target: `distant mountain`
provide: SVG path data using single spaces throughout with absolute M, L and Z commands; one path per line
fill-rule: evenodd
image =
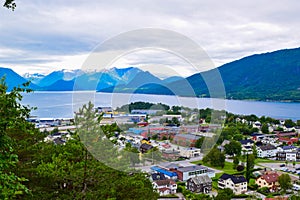
M 101 71 L 89 72 L 77 71 L 67 72 L 63 70 L 61 71 L 56 71 L 52 73 L 47 76 L 42 80 L 41 80 L 39 85 L 42 87 L 42 90 L 60 91 L 69 90 L 96 90 L 98 91 L 107 88 L 113 88 L 119 85 L 125 85 L 132 81 L 136 75 L 142 71 L 137 68 L 130 67 L 121 69 L 116 68 L 106 69 Z
M 147 90 L 153 86 L 152 84 L 157 85 L 162 85 L 162 80 L 161 80 L 147 71 L 135 70 L 133 74 L 131 69 L 130 71 L 126 72 L 123 76 L 128 75 L 129 72 L 131 72 L 130 75 L 132 76 L 131 80 L 129 79 L 128 78 L 127 83 L 114 85 L 110 87 L 104 88 L 99 88 L 99 91 L 102 92 L 113 92 L 111 91 L 118 92 L 134 92 L 138 89 Z M 133 75 L 134 73 L 134 77 Z
M 63 70 L 53 72 L 37 81 L 38 86 L 32 84 L 32 88 L 43 90 L 52 90 L 56 91 L 69 90 L 95 90 L 103 92 L 111 92 L 155 94 L 189 96 L 206 97 L 210 97 L 207 85 L 203 78 L 204 75 L 212 84 L 215 80 L 213 73 L 217 69 L 222 78 L 226 93 L 226 98 L 231 99 L 246 99 L 272 101 L 300 101 L 300 48 L 275 51 L 267 53 L 252 55 L 223 65 L 215 69 L 200 73 L 198 73 L 186 78 L 178 77 L 172 77 L 162 80 L 150 73 L 134 67 L 122 68 L 124 69 L 113 68 L 96 72 L 71 71 Z M 6 68 L 0 68 L 0 75 L 6 74 L 8 84 L 10 88 L 19 84 L 26 82 L 26 79 L 20 76 L 11 70 Z
M 26 79 L 22 77 L 11 69 L 7 68 L 4 68 L 0 67 L 0 77 L 6 76 L 4 77 L 6 78 L 5 80 L 9 91 L 13 89 L 13 87 L 18 86 L 18 85 L 21 86 L 22 84 L 27 82 L 27 80 Z M 34 84 L 31 83 L 29 88 L 36 89 L 39 87 Z
M 74 80 L 59 80 L 54 83 L 48 86 L 43 87 L 42 91 L 43 90 L 50 91 L 73 91 L 74 85 Z
M 164 82 L 165 84 L 177 81 L 183 80 L 185 78 L 178 76 L 171 76 L 173 77 L 169 77 L 163 80 L 163 84 Z
M 85 73 L 81 70 L 68 70 L 62 69 L 64 70 L 55 71 L 47 75 L 43 78 L 38 80 L 36 83 L 38 85 L 42 88 L 46 88 L 51 85 L 56 83 L 58 81 L 63 80 L 67 81 L 72 80 L 77 77 Z M 63 85 L 62 87 L 64 87 Z
M 175 81 L 161 86 L 156 86 L 148 89 L 147 93 L 156 94 L 165 94 L 165 86 L 176 93 L 174 94 L 185 96 L 199 96 L 210 97 L 207 86 L 202 76 L 203 74 L 211 80 L 215 80 L 212 74 L 213 70 L 219 70 L 220 73 L 223 80 L 226 92 L 226 98 L 231 99 L 244 99 L 286 101 L 300 101 L 300 48 L 295 49 L 291 49 L 281 50 L 273 52 L 249 56 L 233 62 L 223 65 L 216 69 L 192 75 L 184 80 Z
M 281 50 L 273 52 L 250 56 L 224 65 L 219 68 L 219 70 L 222 76 L 226 90 L 227 98 L 238 99 L 248 99 L 271 100 L 287 100 L 300 101 L 300 47 L 295 49 L 291 49 Z
M 22 77 L 29 81 L 30 81 L 35 84 L 38 84 L 40 80 L 44 78 L 45 76 L 45 75 L 37 73 L 26 73 L 22 75 Z

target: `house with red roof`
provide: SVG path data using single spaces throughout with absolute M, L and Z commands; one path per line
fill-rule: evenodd
M 270 172 L 272 173 L 267 173 L 263 175 L 256 179 L 256 183 L 260 188 L 263 187 L 267 187 L 271 190 L 269 191 L 277 191 L 277 190 L 279 186 L 278 179 L 279 175 L 275 172 Z

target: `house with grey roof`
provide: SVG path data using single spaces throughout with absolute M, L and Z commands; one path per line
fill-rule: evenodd
M 186 189 L 196 193 L 207 193 L 211 192 L 212 188 L 212 182 L 211 178 L 208 175 L 204 174 L 206 175 L 202 175 L 194 177 L 188 179 L 186 183 Z
M 268 144 L 266 145 L 265 145 L 257 147 L 257 156 L 261 158 L 264 158 L 275 157 L 277 152 L 278 152 L 278 150 L 275 146 Z

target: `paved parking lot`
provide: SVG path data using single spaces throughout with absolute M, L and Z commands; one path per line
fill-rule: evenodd
M 293 163 L 288 163 L 288 165 L 286 165 L 287 164 L 280 162 L 282 163 L 260 163 L 258 164 L 259 166 L 268 168 L 269 170 L 273 170 L 285 172 L 290 172 L 288 173 L 296 178 L 300 178 L 299 177 L 298 173 L 300 173 L 300 170 L 295 170 L 298 168 L 300 169 L 300 164 L 296 164 L 295 167 L 291 164 Z M 281 167 L 280 166 L 280 165 L 284 165 L 283 164 L 287 166 Z M 292 173 L 295 172 L 297 173 Z M 283 171 L 284 170 L 286 171 Z

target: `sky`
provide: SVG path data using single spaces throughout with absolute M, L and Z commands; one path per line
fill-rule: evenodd
M 14 12 L 5 8 L 0 8 L 0 67 L 10 67 L 19 74 L 30 73 L 40 73 L 47 74 L 54 70 L 83 68 L 86 61 L 103 43 L 125 33 L 135 30 L 147 28 L 168 30 L 185 36 L 201 47 L 213 64 L 195 68 L 186 60 L 173 52 L 165 49 L 139 49 L 120 56 L 107 66 L 92 66 L 98 69 L 103 68 L 115 67 L 122 68 L 130 66 L 135 66 L 149 71 L 161 77 L 166 77 L 172 75 L 188 76 L 199 71 L 204 71 L 241 58 L 249 55 L 290 48 L 300 47 L 300 0 L 248 0 L 242 1 L 226 0 L 221 2 L 217 0 L 206 1 L 198 0 L 183 1 L 179 0 L 141 0 L 137 1 L 125 0 L 108 1 L 100 0 L 89 1 L 77 0 L 51 0 L 47 1 L 41 0 L 16 0 L 17 7 Z M 174 42 L 181 47 L 182 51 L 189 52 L 193 51 L 184 42 Z M 129 39 L 134 44 L 146 42 L 147 38 L 138 40 L 138 36 Z M 111 46 L 110 51 L 118 51 L 121 45 L 115 44 Z M 167 36 L 160 39 L 165 41 Z

